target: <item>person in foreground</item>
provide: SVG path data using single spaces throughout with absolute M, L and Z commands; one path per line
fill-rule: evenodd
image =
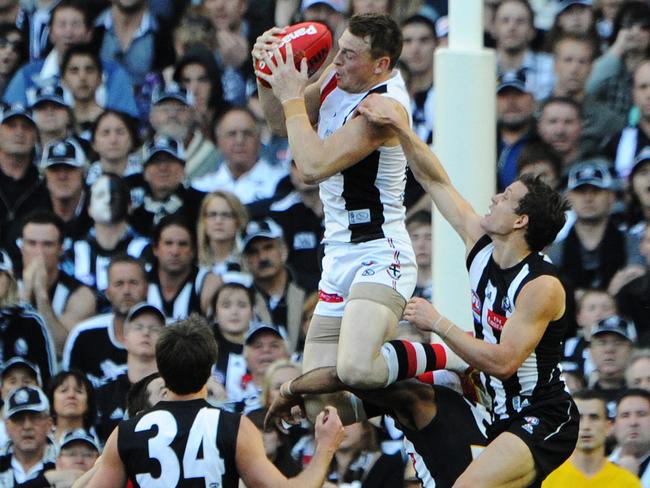
M 412 298 L 405 308 L 404 318 L 422 330 L 435 332 L 445 342 L 445 355 L 456 355 L 481 372 L 481 380 L 489 396 L 492 421 L 488 434 L 489 444 L 480 456 L 474 460 L 455 483 L 456 487 L 535 486 L 570 456 L 576 444 L 578 432 L 578 412 L 560 377 L 561 342 L 565 331 L 566 295 L 555 268 L 539 251 L 552 242 L 564 224 L 566 204 L 560 195 L 538 179 L 526 177 L 517 180 L 493 198 L 487 214 L 481 218 L 454 187 L 438 159 L 410 128 L 404 119 L 402 109 L 384 97 L 370 95 L 360 105 L 357 112 L 373 124 L 390 127 L 397 135 L 416 178 L 431 197 L 439 210 L 465 243 L 472 297 L 475 338 L 442 316 L 427 300 Z M 420 374 L 430 366 L 423 367 L 417 357 L 427 357 L 441 350 L 432 345 L 392 341 L 385 346 L 391 348 L 389 372 L 392 381 Z M 403 353 L 414 349 L 416 354 Z
M 188 487 L 219 486 L 225 488 L 237 487 L 240 476 L 247 487 L 319 487 L 323 484 L 334 453 L 343 438 L 343 428 L 335 408 L 328 407 L 318 416 L 315 426 L 317 445 L 315 453 L 308 467 L 298 477 L 287 480 L 266 458 L 261 435 L 251 421 L 244 417 L 213 407 L 206 401 L 207 389 L 206 385 L 211 369 L 217 358 L 217 348 L 212 333 L 206 323 L 195 314 L 163 330 L 156 346 L 156 359 L 160 373 L 168 389 L 167 400 L 160 402 L 131 419 L 122 422 L 109 437 L 99 467 L 87 486 L 111 488 L 124 485 L 128 479 L 135 487 L 144 486 Z

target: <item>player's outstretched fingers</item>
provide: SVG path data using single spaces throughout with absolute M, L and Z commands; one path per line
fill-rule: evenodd
M 262 60 L 264 52 L 269 52 L 280 46 L 281 38 L 277 36 L 283 33 L 286 28 L 273 27 L 257 37 L 256 41 L 251 52 L 254 59 Z

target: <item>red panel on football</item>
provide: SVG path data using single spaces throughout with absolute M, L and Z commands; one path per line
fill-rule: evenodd
M 308 70 L 308 75 L 311 77 L 322 65 L 326 59 L 332 47 L 332 36 L 329 30 L 325 25 L 315 22 L 304 22 L 287 27 L 284 33 L 276 35 L 282 39 L 280 47 L 280 51 L 284 59 L 286 59 L 286 53 L 285 49 L 287 42 L 291 43 L 294 55 L 294 59 L 296 68 L 300 69 L 300 63 L 303 57 L 307 58 Z M 270 70 L 264 61 L 257 60 L 257 69 L 262 72 L 267 74 L 271 74 Z M 267 82 L 260 80 L 263 86 L 270 87 Z

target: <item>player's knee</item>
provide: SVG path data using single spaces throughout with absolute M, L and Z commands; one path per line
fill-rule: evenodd
M 341 359 L 337 360 L 337 374 L 340 380 L 345 384 L 351 387 L 364 389 L 377 388 L 385 386 L 386 378 L 379 378 L 375 375 L 371 365 L 371 361 L 361 361 L 358 357 L 356 361 Z

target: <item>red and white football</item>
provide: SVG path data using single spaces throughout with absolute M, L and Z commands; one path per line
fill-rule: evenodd
M 286 44 L 291 43 L 293 51 L 296 69 L 300 69 L 300 63 L 303 58 L 307 58 L 308 74 L 310 77 L 317 72 L 327 58 L 332 46 L 332 36 L 330 31 L 325 25 L 315 22 L 304 22 L 289 26 L 283 33 L 276 35 L 281 38 L 280 51 L 284 59 L 286 59 Z M 257 69 L 262 72 L 267 74 L 271 74 L 270 69 L 264 61 L 258 60 L 256 64 Z M 263 86 L 269 87 L 269 84 L 263 80 L 260 80 Z

